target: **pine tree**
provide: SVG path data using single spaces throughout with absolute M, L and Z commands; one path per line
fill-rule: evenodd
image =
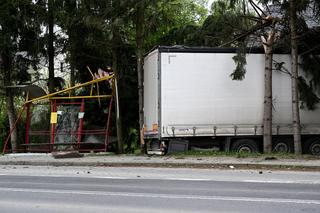
M 38 62 L 38 58 L 41 52 L 41 48 L 39 48 L 39 39 L 41 22 L 38 18 L 38 14 L 43 13 L 43 6 L 40 1 L 4 0 L 0 3 L 0 24 L 1 28 L 0 33 L 0 61 L 1 65 L 0 70 L 0 75 L 3 81 L 0 86 L 0 91 L 6 98 L 6 107 L 9 120 L 9 127 L 13 130 L 11 136 L 11 148 L 14 153 L 18 147 L 18 136 L 17 129 L 13 127 L 17 117 L 15 109 L 14 96 L 14 91 L 9 86 L 18 83 L 22 83 L 28 80 L 29 76 L 27 72 L 30 64 L 36 69 L 36 65 Z

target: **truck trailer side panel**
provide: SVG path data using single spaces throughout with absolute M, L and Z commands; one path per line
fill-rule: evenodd
M 178 137 L 209 136 L 262 135 L 264 88 L 264 54 L 248 54 L 246 68 L 247 72 L 243 81 L 233 81 L 230 76 L 236 66 L 232 58 L 236 53 L 200 52 L 189 52 L 161 51 L 155 50 L 145 60 L 145 85 L 150 85 L 145 88 L 145 96 L 153 96 L 143 100 L 148 101 L 153 100 L 153 103 L 145 103 L 146 126 L 150 126 L 156 121 L 159 128 L 159 137 L 165 138 Z M 285 135 L 292 134 L 291 81 L 290 74 L 278 71 L 273 71 L 273 134 Z M 320 109 L 315 111 L 301 110 L 301 122 L 303 126 L 302 132 L 306 134 L 320 134 Z M 290 55 L 274 54 L 274 61 L 283 62 L 286 69 L 290 71 Z M 158 92 L 154 88 L 146 92 L 146 88 L 154 87 L 154 79 L 147 83 L 155 74 L 158 78 Z M 158 55 L 158 66 L 151 66 L 149 61 L 155 55 Z M 160 107 L 152 109 L 146 109 L 155 106 L 156 98 L 160 98 L 157 103 Z

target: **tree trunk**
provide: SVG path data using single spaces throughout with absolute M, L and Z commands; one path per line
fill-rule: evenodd
M 75 86 L 75 69 L 72 62 L 70 64 L 70 84 L 69 86 L 71 87 Z M 71 92 L 70 90 L 70 95 L 73 96 L 75 95 L 75 91 L 73 89 Z
M 9 122 L 10 129 L 14 129 L 13 130 L 11 134 L 11 145 L 12 151 L 14 154 L 17 150 L 18 146 L 18 132 L 16 127 L 14 127 L 14 123 L 15 123 L 17 118 L 14 106 L 14 101 L 12 93 L 10 89 L 7 89 L 6 100 L 6 105 Z
M 76 86 L 75 85 L 75 71 L 74 67 L 72 63 L 70 63 L 70 87 Z
M 298 83 L 298 54 L 297 35 L 297 31 L 296 27 L 297 23 L 297 18 L 295 2 L 294 0 L 290 0 L 290 17 L 291 39 L 291 60 L 292 86 L 291 84 L 292 90 L 292 106 L 293 126 L 294 148 L 294 150 L 296 154 L 300 154 L 302 153 L 301 142 L 301 136 L 300 119 L 299 104 Z
M 117 138 L 118 144 L 117 142 L 118 153 L 121 154 L 124 152 L 124 146 L 122 132 L 122 126 L 121 117 L 119 100 L 118 91 L 118 76 L 119 76 L 117 67 L 118 59 L 117 54 L 117 50 L 119 43 L 118 41 L 119 37 L 119 30 L 117 26 L 113 26 L 112 35 L 113 33 L 112 42 L 112 69 L 115 75 L 115 82 L 116 96 L 115 100 L 116 110 L 116 124 L 117 134 Z
M 53 10 L 54 6 L 53 4 L 54 0 L 48 0 L 48 28 L 49 32 L 48 39 L 48 58 L 49 66 L 48 71 L 49 69 L 49 74 L 48 85 L 49 93 L 53 93 L 54 91 L 54 43 L 54 34 L 53 30 L 54 26 L 54 19 Z
M 267 40 L 262 36 L 262 39 L 265 52 L 265 77 L 264 82 L 265 86 L 264 97 L 264 104 L 263 131 L 263 142 L 264 146 L 263 146 L 265 154 L 266 153 L 270 153 L 272 150 L 272 69 L 273 51 L 273 47 L 275 31 L 272 29 L 269 33 Z
M 136 49 L 137 61 L 137 66 L 138 82 L 138 86 L 139 106 L 139 126 L 140 130 L 142 129 L 144 121 L 143 114 L 143 44 L 144 24 L 144 0 L 143 0 L 137 3 L 137 9 L 136 30 L 136 45 L 137 51 Z
M 67 29 L 67 34 L 69 38 L 69 55 L 70 73 L 70 87 L 71 87 L 75 86 L 76 78 L 76 61 L 74 44 L 77 38 L 75 35 L 74 28 L 73 28 L 69 26 Z M 75 93 L 75 91 L 73 89 L 71 92 L 71 95 L 74 95 Z M 75 8 L 75 5 L 74 6 Z M 71 11 L 72 13 L 72 10 Z
M 6 88 L 6 104 L 7 112 L 9 120 L 9 125 L 10 129 L 13 129 L 10 140 L 11 144 L 12 152 L 16 152 L 18 145 L 18 132 L 17 128 L 14 128 L 14 124 L 16 120 L 16 114 L 14 106 L 14 100 L 12 92 L 10 88 Z M 4 75 L 4 80 L 5 86 L 10 86 L 11 84 L 11 62 L 10 57 L 8 52 L 4 52 L 2 53 L 1 54 L 1 60 L 2 64 L 1 65 L 1 69 L 3 69 Z

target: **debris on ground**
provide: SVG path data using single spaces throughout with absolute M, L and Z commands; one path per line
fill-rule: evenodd
M 265 160 L 277 160 L 277 158 L 272 156 L 273 157 L 265 157 Z
M 65 158 L 80 158 L 84 156 L 83 154 L 78 152 L 79 151 L 61 151 L 57 152 L 52 152 L 52 156 L 56 159 Z

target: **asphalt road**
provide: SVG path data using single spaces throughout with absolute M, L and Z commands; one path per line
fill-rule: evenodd
M 241 171 L 186 169 L 118 168 L 77 168 L 65 167 L 61 168 L 47 167 L 7 167 L 0 168 L 0 212 L 7 212 L 78 212 L 143 212 L 153 213 L 162 212 L 274 212 L 320 212 L 320 174 L 309 172 Z

